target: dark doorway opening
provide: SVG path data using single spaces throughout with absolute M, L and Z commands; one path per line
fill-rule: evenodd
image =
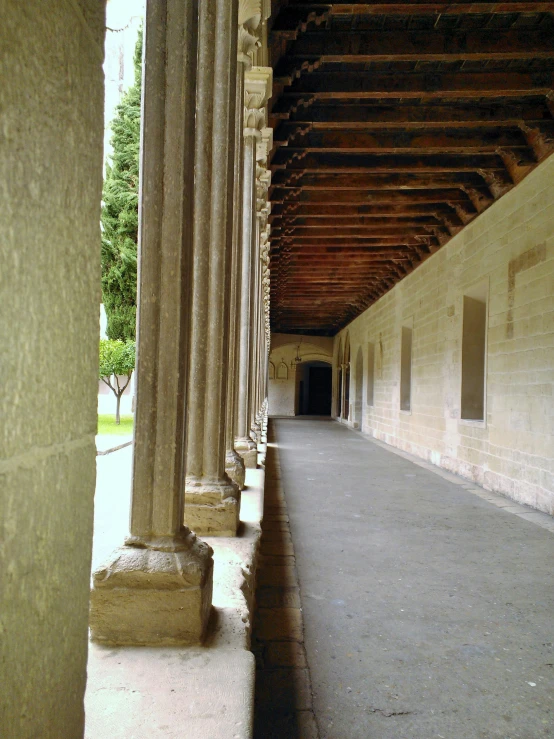
M 299 386 L 298 403 L 298 415 L 318 415 L 331 416 L 332 384 L 332 368 L 330 364 L 319 361 L 301 363 L 297 369 Z

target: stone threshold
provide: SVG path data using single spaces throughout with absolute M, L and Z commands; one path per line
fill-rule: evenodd
M 88 676 L 85 704 L 86 719 L 85 739 L 135 739 L 163 737 L 169 739 L 186 736 L 202 736 L 211 739 L 251 739 L 253 734 L 255 678 L 255 659 L 250 647 L 256 576 L 264 501 L 265 474 L 263 469 L 246 469 L 246 485 L 241 498 L 241 525 L 237 537 L 203 537 L 214 550 L 214 576 L 213 607 L 207 636 L 202 647 L 107 647 L 89 642 Z M 259 459 L 265 458 L 265 445 L 260 445 Z

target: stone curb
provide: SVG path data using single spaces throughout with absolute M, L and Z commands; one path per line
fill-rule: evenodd
M 98 450 L 97 448 L 96 456 L 103 456 L 119 450 L 131 445 L 132 445 L 133 441 L 131 440 L 104 450 Z

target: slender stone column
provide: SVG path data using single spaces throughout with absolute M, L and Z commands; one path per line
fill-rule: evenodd
M 253 359 L 253 373 L 254 377 L 252 411 L 253 416 L 251 430 L 251 434 L 258 444 L 261 440 L 263 422 L 265 412 L 263 404 L 264 400 L 264 361 L 263 357 L 264 339 L 264 284 L 263 280 L 264 272 L 264 250 L 269 234 L 268 219 L 269 211 L 267 198 L 272 175 L 267 169 L 267 163 L 273 140 L 273 133 L 271 128 L 263 128 L 261 138 L 257 146 L 257 225 L 258 235 L 257 239 L 258 249 L 255 266 L 256 272 L 256 288 L 254 293 L 255 307 L 254 343 L 255 347 L 255 355 Z
M 245 75 L 245 93 L 246 101 L 244 143 L 243 206 L 242 215 L 242 259 L 240 308 L 239 373 L 237 415 L 237 438 L 235 442 L 235 448 L 243 458 L 246 467 L 257 467 L 257 446 L 250 436 L 254 347 L 252 333 L 254 315 L 253 304 L 256 274 L 254 267 L 257 248 L 256 187 L 255 177 L 256 171 L 256 146 L 261 137 L 261 130 L 265 123 L 265 104 L 269 97 L 271 88 L 272 70 L 268 68 L 254 68 Z
M 233 278 L 231 283 L 230 300 L 229 372 L 229 377 L 226 416 L 226 472 L 241 491 L 244 487 L 245 477 L 245 465 L 243 457 L 235 450 L 235 433 L 237 425 L 237 412 L 238 394 L 240 315 L 240 301 L 242 277 L 242 215 L 243 193 L 243 140 L 244 104 L 244 72 L 252 66 L 250 56 L 258 39 L 242 23 L 238 30 L 236 103 L 235 120 L 235 152 L 233 198 L 232 271 Z M 242 8 L 239 3 L 239 13 Z
M 187 449 L 185 491 L 185 523 L 199 534 L 229 536 L 235 536 L 239 521 L 240 492 L 225 472 L 225 430 L 227 395 L 230 272 L 232 249 L 232 210 L 237 44 L 238 0 L 206 0 L 200 7 L 195 167 L 190 367 L 188 389 Z
M 148 3 L 144 44 L 139 245 L 137 400 L 135 431 L 130 534 L 123 547 L 116 551 L 107 565 L 94 572 L 90 620 L 92 638 L 105 643 L 145 645 L 196 643 L 202 638 L 210 611 L 213 569 L 212 550 L 183 525 L 183 497 L 184 409 L 189 330 L 188 279 L 191 258 L 190 207 L 193 193 L 194 111 L 197 35 L 195 0 L 162 0 Z
M 251 307 L 251 324 L 250 328 L 251 338 L 251 350 L 250 359 L 251 365 L 250 400 L 249 404 L 250 408 L 250 436 L 254 441 L 257 447 L 260 440 L 260 426 L 258 422 L 258 414 L 257 395 L 259 376 L 258 349 L 259 349 L 258 340 L 259 297 L 260 283 L 260 263 L 259 259 L 260 239 L 260 222 L 259 211 L 256 211 L 254 248 L 252 252 L 252 278 Z

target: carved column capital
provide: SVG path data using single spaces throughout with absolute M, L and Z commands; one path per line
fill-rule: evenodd
M 262 129 L 266 128 L 267 111 L 265 106 L 271 95 L 272 83 L 272 69 L 268 67 L 254 67 L 245 73 L 245 97 L 244 136 L 254 136 L 258 141 L 262 141 Z
M 247 26 L 240 24 L 238 30 L 237 59 L 239 63 L 244 64 L 247 70 L 250 70 L 253 64 L 253 58 L 256 48 L 260 45 L 260 41 L 256 33 L 251 31 Z

